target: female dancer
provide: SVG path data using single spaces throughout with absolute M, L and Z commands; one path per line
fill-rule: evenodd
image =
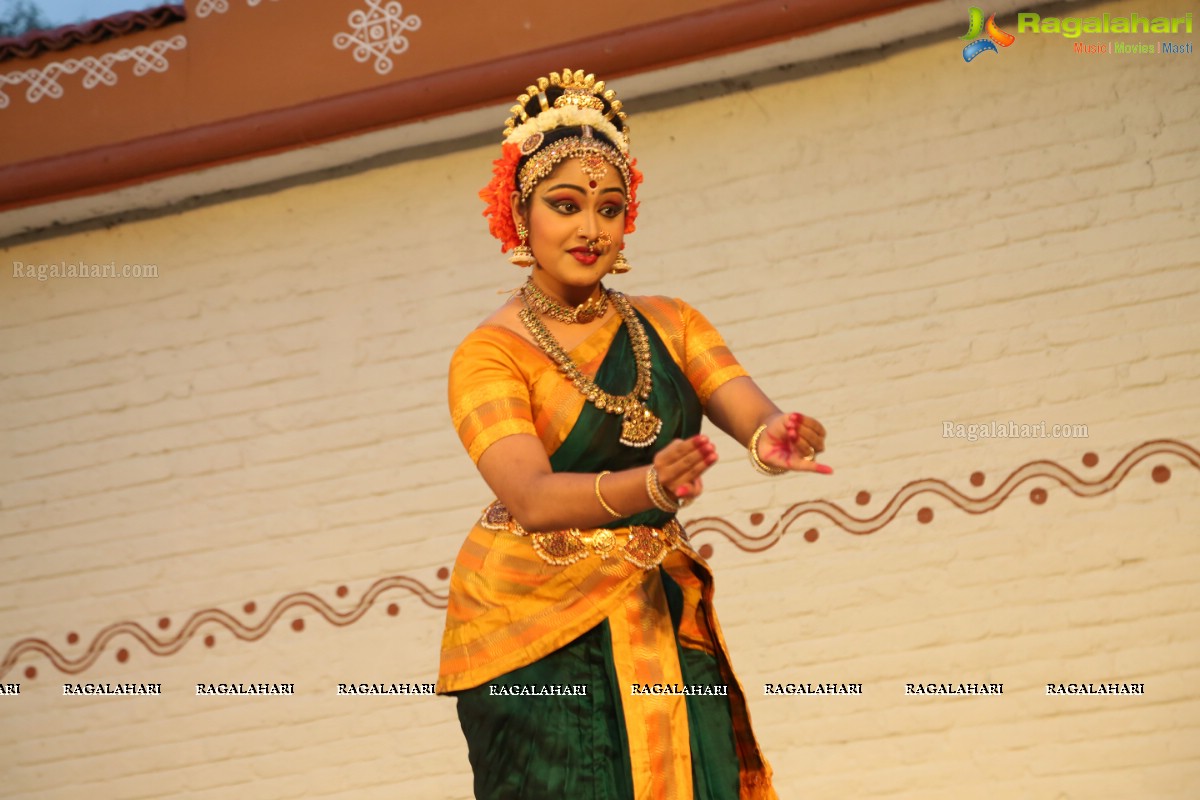
M 712 576 L 706 563 L 691 547 L 675 513 L 703 493 L 702 475 L 718 459 L 713 444 L 699 432 L 703 415 L 748 448 L 749 461 L 763 474 L 832 471 L 812 459 L 824 449 L 824 428 L 814 418 L 780 412 L 744 371 L 704 316 L 679 299 L 626 296 L 600 283 L 608 274 L 629 271 L 621 248 L 636 218 L 639 173 L 629 156 L 627 117 L 613 92 L 584 72 L 565 70 L 540 79 L 516 99 L 492 181 L 482 192 L 491 231 L 518 266 L 532 268 L 526 284 L 464 339 L 451 360 L 449 394 L 452 417 L 459 436 L 497 500 L 484 511 L 458 555 L 451 581 L 438 691 L 456 696 L 478 798 L 490 800 L 681 798 L 775 798 L 770 770 L 754 738 L 742 688 L 734 674 L 712 604 Z

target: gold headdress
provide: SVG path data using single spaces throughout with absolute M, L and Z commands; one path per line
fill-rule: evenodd
M 510 110 L 511 115 L 506 122 L 504 132 L 505 141 L 519 144 L 534 132 L 542 132 L 566 125 L 589 124 L 610 139 L 624 153 L 628 153 L 628 131 L 627 116 L 613 90 L 605 88 L 605 81 L 597 81 L 593 74 L 584 74 L 582 70 L 563 69 L 562 73 L 551 72 L 549 76 L 540 78 L 520 95 Z M 540 112 L 531 116 L 526 108 L 534 97 L 539 100 Z M 546 92 L 551 87 L 562 89 L 562 94 L 551 103 Z

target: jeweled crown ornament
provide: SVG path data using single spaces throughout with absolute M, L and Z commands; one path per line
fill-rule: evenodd
M 567 68 L 560 73 L 552 71 L 548 77 L 542 77 L 526 88 L 524 93 L 518 96 L 510 111 L 511 115 L 505 124 L 504 137 L 509 137 L 518 126 L 531 119 L 526 107 L 532 99 L 537 98 L 542 112 L 558 109 L 588 109 L 600 112 L 605 121 L 617 120 L 621 129 L 617 136 L 624 141 L 614 141 L 624 152 L 628 149 L 628 125 L 621 101 L 617 99 L 614 91 L 605 87 L 604 81 L 596 81 L 594 74 Z M 551 87 L 562 89 L 563 93 L 551 104 L 545 91 Z M 605 102 L 609 107 L 605 111 Z

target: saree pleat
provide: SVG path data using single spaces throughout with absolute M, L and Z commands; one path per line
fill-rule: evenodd
M 741 686 L 734 674 L 712 605 L 712 579 L 705 562 L 684 540 L 673 544 L 659 565 L 646 570 L 619 556 L 589 557 L 564 565 L 549 564 L 532 548 L 529 537 L 477 523 L 464 544 L 452 572 L 438 692 L 457 695 L 460 723 L 467 739 L 477 798 L 484 800 L 536 800 L 563 797 L 603 800 L 773 800 L 770 771 L 754 739 Z M 702 418 L 701 396 L 679 366 L 694 363 L 705 371 L 705 387 L 742 372 L 714 330 L 711 334 L 712 354 L 687 349 L 683 334 L 664 328 L 668 308 L 650 306 L 646 316 L 638 308 L 651 345 L 653 390 L 647 405 L 664 423 L 652 447 L 634 448 L 619 445 L 621 418 L 583 402 L 565 435 L 531 425 L 544 440 L 561 442 L 549 455 L 555 472 L 615 471 L 651 463 L 655 452 L 672 440 L 698 434 Z M 636 363 L 623 325 L 597 355 L 595 382 L 611 394 L 625 394 L 635 385 Z M 653 508 L 606 525 L 621 542 L 633 526 L 663 527 L 674 516 Z M 728 694 L 634 693 L 633 686 L 726 686 Z M 584 686 L 585 693 L 530 697 L 510 692 L 520 686 Z M 467 412 L 459 425 L 486 428 L 483 421 Z M 532 421 L 554 415 L 533 405 Z M 577 357 L 594 344 L 586 343 L 571 354 Z

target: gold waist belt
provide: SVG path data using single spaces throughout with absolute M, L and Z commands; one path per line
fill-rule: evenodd
M 682 526 L 673 518 L 660 528 L 637 525 L 612 529 L 599 528 L 584 530 L 575 528 L 555 531 L 530 533 L 517 522 L 499 500 L 491 503 L 483 512 L 479 524 L 482 528 L 529 538 L 533 549 L 546 563 L 557 566 L 566 566 L 593 555 L 603 559 L 618 556 L 645 570 L 656 568 L 670 552 L 677 549 L 686 536 Z

